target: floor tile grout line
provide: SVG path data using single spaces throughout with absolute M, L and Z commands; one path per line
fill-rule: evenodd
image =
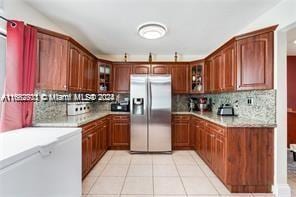
M 185 192 L 185 195 L 188 196 L 187 190 L 186 189 L 181 176 L 176 163 L 174 158 L 172 158 L 176 169 L 182 184 L 183 188 Z
M 94 186 L 97 181 L 99 177 L 101 177 L 102 174 L 109 162 L 113 156 L 114 152 L 110 157 L 110 158 L 107 162 L 103 169 L 102 170 L 102 171 L 99 176 L 94 176 L 96 177 L 95 180 L 91 186 L 89 190 L 86 195 L 89 195 L 89 193 Z M 94 167 L 100 163 L 100 161 L 98 161 L 98 162 Z M 104 156 L 108 151 L 103 155 Z
M 119 196 L 121 196 L 125 185 L 128 173 L 128 172 L 130 168 L 131 163 L 133 156 L 132 154 L 131 156 L 128 167 L 126 174 L 124 178 L 123 184 L 121 188 L 121 190 L 119 194 Z

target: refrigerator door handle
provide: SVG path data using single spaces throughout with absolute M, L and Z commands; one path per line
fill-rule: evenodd
M 151 120 L 151 116 L 152 102 L 152 86 L 150 81 L 149 84 L 149 108 L 148 106 L 149 110 L 149 117 L 148 115 L 149 119 L 150 120 Z

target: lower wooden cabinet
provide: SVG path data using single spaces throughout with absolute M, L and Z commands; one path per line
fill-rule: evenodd
M 87 124 L 82 127 L 82 176 L 85 177 L 90 170 L 94 166 L 107 150 L 108 149 L 107 142 L 108 122 L 108 118 L 104 118 L 97 121 L 92 122 Z
M 190 115 L 173 115 L 172 120 L 172 139 L 173 149 L 191 149 L 192 145 L 191 131 L 190 126 Z
M 230 191 L 236 193 L 251 193 L 249 192 L 260 193 L 271 192 L 271 187 L 273 183 L 273 128 L 231 128 L 219 126 L 215 124 L 196 117 L 191 118 L 191 129 L 195 134 L 195 143 L 194 147 L 196 151 L 205 162 Z
M 111 119 L 111 123 L 110 140 L 110 148 L 113 149 L 124 149 L 129 150 L 130 144 L 130 119 L 129 115 L 113 115 Z

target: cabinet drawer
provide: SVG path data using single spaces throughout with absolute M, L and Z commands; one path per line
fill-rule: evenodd
M 225 135 L 225 129 L 224 128 L 219 126 L 212 123 L 206 123 L 206 126 L 212 131 L 216 133 L 221 135 Z
M 127 115 L 113 115 L 112 118 L 112 120 L 116 120 L 129 121 L 129 116 Z
M 173 121 L 189 121 L 190 119 L 190 115 L 173 115 Z
M 91 130 L 97 126 L 97 125 L 96 121 L 94 121 L 92 122 L 82 126 L 82 133 L 83 135 L 87 133 Z

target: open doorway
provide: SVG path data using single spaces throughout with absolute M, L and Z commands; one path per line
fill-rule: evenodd
M 287 121 L 287 131 L 288 129 L 287 142 L 288 148 L 293 151 L 288 151 L 288 183 L 290 186 L 292 192 L 292 196 L 296 196 L 296 89 L 295 84 L 296 86 L 296 27 L 287 31 L 287 106 L 288 110 Z

